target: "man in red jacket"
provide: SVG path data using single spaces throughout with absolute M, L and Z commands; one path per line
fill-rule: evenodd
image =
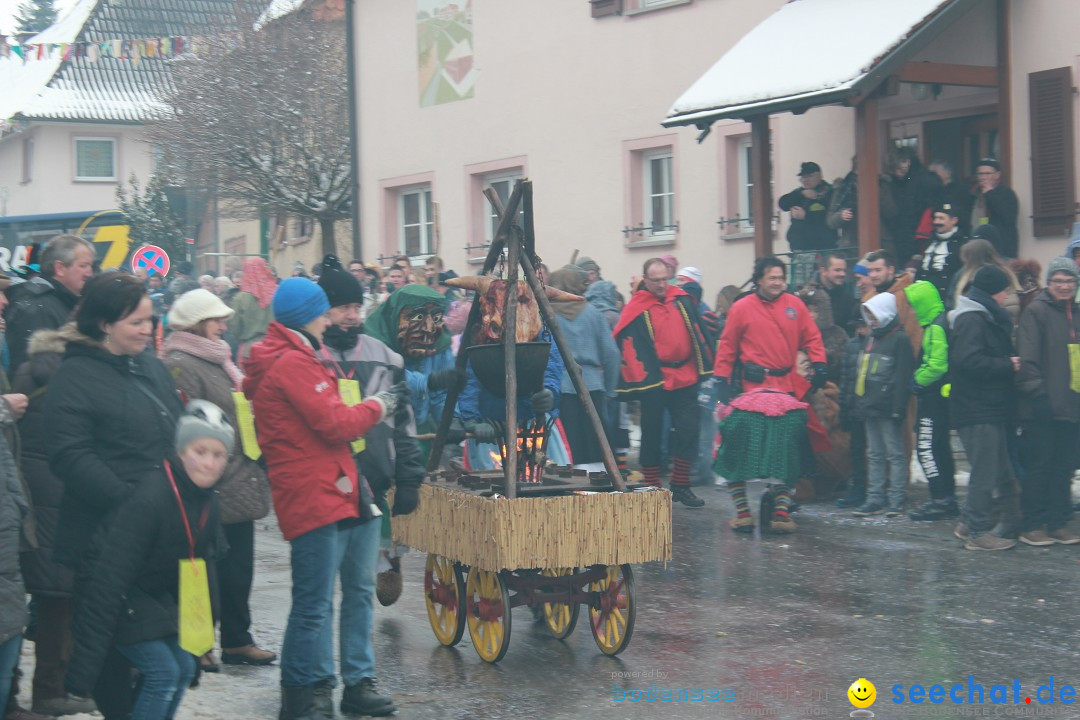
M 730 311 L 718 346 L 714 370 L 718 402 L 728 404 L 734 394 L 733 387 L 739 381 L 744 392 L 765 388 L 790 394 L 801 401 L 810 390 L 822 387 L 826 380 L 826 354 L 819 330 L 801 299 L 786 291 L 787 287 L 784 263 L 776 257 L 768 256 L 756 260 L 752 279 L 756 289 L 735 302 Z M 737 512 L 735 531 L 753 530 L 753 520 L 749 513 L 745 481 L 728 483 Z M 795 528 L 786 515 L 790 500 L 790 490 L 782 486 L 775 490 L 773 528 L 789 533 Z M 813 366 L 813 374 L 808 381 L 796 372 L 797 356 L 800 350 L 805 352 Z M 825 433 L 811 413 L 810 428 Z
M 674 462 L 670 483 L 674 500 L 692 508 L 702 507 L 705 503 L 691 491 L 689 473 L 696 457 L 700 420 L 697 399 L 699 381 L 710 374 L 712 350 L 706 342 L 698 321 L 698 312 L 689 294 L 668 283 L 673 271 L 662 259 L 654 258 L 645 262 L 642 282 L 624 309 L 614 330 L 614 335 L 622 357 L 621 375 L 617 391 L 620 400 L 640 399 L 642 432 L 640 460 L 647 484 L 660 487 L 661 437 L 665 409 L 669 414 L 673 431 L 670 452 Z

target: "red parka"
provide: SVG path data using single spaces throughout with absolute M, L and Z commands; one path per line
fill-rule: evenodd
M 812 363 L 826 363 L 826 355 L 820 332 L 801 299 L 794 295 L 785 292 L 771 302 L 755 292 L 739 299 L 730 309 L 718 347 L 714 371 L 715 377 L 731 380 L 736 361 L 753 363 L 772 370 L 790 370 L 783 376 L 766 375 L 764 383 L 752 383 L 743 378 L 743 390 L 747 392 L 762 387 L 791 393 L 798 399 L 804 398 L 810 386 L 808 381 L 798 375 L 796 365 L 798 350 L 804 350 Z
M 350 408 L 341 401 L 336 376 L 319 361 L 311 344 L 299 333 L 273 321 L 262 341 L 254 345 L 245 365 L 244 393 L 251 402 L 257 425 L 259 443 L 265 457 L 275 509 L 283 535 L 287 540 L 343 519 L 360 517 L 357 470 L 349 443 L 368 432 L 383 419 L 383 404 L 371 399 Z

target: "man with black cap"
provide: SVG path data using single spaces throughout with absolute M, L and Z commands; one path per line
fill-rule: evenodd
M 916 273 L 916 280 L 926 280 L 933 284 L 942 298 L 947 297 L 949 288 L 953 278 L 962 265 L 959 249 L 967 239 L 959 227 L 960 220 L 958 210 L 950 203 L 944 203 L 934 210 L 932 221 L 934 233 L 922 257 L 921 263 Z
M 815 162 L 803 162 L 799 174 L 800 187 L 781 197 L 778 202 L 780 210 L 790 212 L 792 221 L 786 236 L 792 251 L 826 250 L 835 248 L 837 243 L 837 233 L 825 223 L 833 189 L 823 180 L 820 166 Z
M 344 270 L 336 256 L 328 255 L 323 260 L 319 283 L 328 298 L 330 327 L 324 333 L 320 359 L 336 375 L 346 403 L 373 396 L 404 380 L 403 358 L 379 340 L 361 333 L 362 287 L 353 275 Z M 370 488 L 374 501 L 385 515 L 389 511 L 385 496 L 392 485 L 396 486 L 393 515 L 413 513 L 418 504 L 418 492 L 424 476 L 424 464 L 415 436 L 415 421 L 410 403 L 401 403 L 393 414 L 388 416 L 365 435 L 363 443 L 353 442 L 353 450 L 359 475 Z M 379 556 L 381 519 L 376 518 L 360 524 L 362 539 L 355 548 L 354 566 L 358 572 L 354 586 L 359 592 L 354 609 L 358 616 L 356 626 L 361 634 L 366 653 L 349 667 L 342 704 L 342 713 L 384 715 L 394 711 L 393 700 L 377 693 L 372 685 L 362 681 L 375 679 L 375 669 L 371 638 L 373 622 L 373 594 L 376 584 L 376 566 Z M 331 687 L 325 683 L 316 688 L 316 701 L 329 706 L 332 715 Z M 400 592 L 400 572 L 392 580 Z
M 1006 550 L 1015 546 L 1020 527 L 1019 487 L 1009 459 L 1007 438 L 1014 414 L 1014 381 L 1021 359 L 1013 354 L 1011 319 L 1002 305 L 1011 282 L 1009 276 L 996 265 L 985 265 L 975 273 L 969 294 L 958 299 L 956 308 L 947 314 L 951 332 L 949 343 L 949 361 L 951 388 L 949 409 L 953 427 L 958 431 L 971 467 L 968 491 L 961 522 L 953 532 L 971 550 Z M 994 527 L 995 495 L 1000 518 Z
M 983 158 L 979 163 L 976 170 L 978 183 L 975 189 L 971 220 L 972 229 L 987 224 L 994 226 L 1002 236 L 1000 245 L 995 242 L 995 247 L 1004 258 L 1016 258 L 1018 254 L 1018 235 L 1017 224 L 1019 207 L 1017 195 L 1013 190 L 1002 183 L 1001 165 L 996 158 Z

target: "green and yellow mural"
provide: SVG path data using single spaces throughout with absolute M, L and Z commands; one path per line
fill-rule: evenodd
M 473 57 L 472 0 L 417 0 L 417 21 L 419 88 L 420 107 L 428 107 L 473 97 L 476 77 Z

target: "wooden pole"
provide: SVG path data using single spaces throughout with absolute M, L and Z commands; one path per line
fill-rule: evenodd
M 625 485 L 602 424 L 584 380 L 582 372 L 559 326 L 558 320 L 543 289 L 536 277 L 535 270 L 529 257 L 523 254 L 521 261 L 525 278 L 533 292 L 541 315 L 553 337 L 561 355 L 565 366 L 591 425 L 600 443 L 605 465 L 615 487 L 621 491 L 625 490 Z
M 879 177 L 881 170 L 881 159 L 879 145 L 879 127 L 876 97 L 868 97 L 856 106 L 856 144 L 857 200 L 856 218 L 858 237 L 858 250 L 860 257 L 880 248 L 880 222 Z
M 470 341 L 480 313 L 478 299 L 475 298 L 462 336 L 463 342 L 456 359 L 455 367 L 459 370 L 460 379 L 448 388 L 446 399 L 432 446 L 432 450 L 427 467 L 427 472 L 432 473 L 438 469 L 443 453 L 445 441 L 453 418 L 456 403 L 464 384 L 464 373 L 467 362 L 466 343 Z M 510 225 L 520 203 L 522 191 L 521 185 L 517 184 L 508 200 L 507 207 L 511 212 L 502 216 L 490 249 L 484 263 L 481 274 L 487 274 L 491 272 L 502 252 L 503 245 L 508 234 Z
M 517 413 L 516 338 L 516 327 L 518 296 L 518 269 L 522 240 L 521 234 L 512 231 L 507 239 L 508 247 L 508 270 L 505 318 L 503 327 L 504 365 L 506 378 L 505 417 L 504 437 L 506 450 L 503 465 L 506 495 L 510 499 L 516 498 L 517 492 L 517 468 L 518 464 L 517 441 L 518 428 Z
M 1011 48 L 1009 40 L 1011 16 L 1010 5 L 1006 0 L 997 0 L 997 52 L 998 84 L 998 137 L 1003 184 L 1009 185 L 1012 168 L 1012 107 Z M 962 176 L 969 168 L 957 168 L 957 174 Z
M 441 259 L 441 215 L 439 202 L 433 200 L 432 204 L 433 216 L 433 254 Z
M 773 254 L 773 237 L 772 218 L 774 213 L 772 191 L 771 140 L 768 115 L 759 115 L 750 119 L 751 129 L 751 175 L 753 182 L 753 197 L 752 208 L 754 220 L 754 245 L 756 258 Z

